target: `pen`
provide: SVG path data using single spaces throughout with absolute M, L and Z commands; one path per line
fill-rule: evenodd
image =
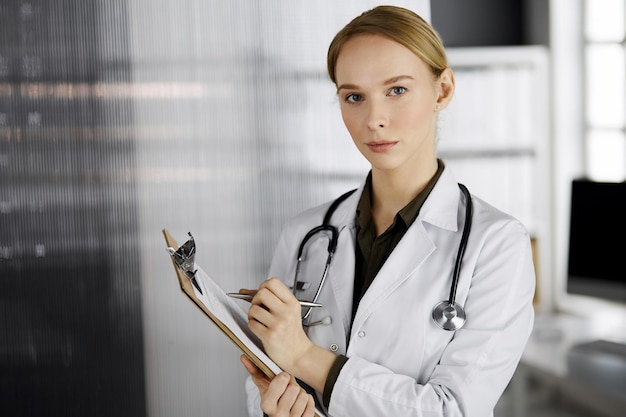
M 253 297 L 252 295 L 243 294 L 237 293 L 227 293 L 228 296 L 234 298 L 241 299 L 247 301 L 251 301 Z M 323 307 L 323 305 L 322 304 L 304 301 L 299 301 L 300 305 L 303 307 Z

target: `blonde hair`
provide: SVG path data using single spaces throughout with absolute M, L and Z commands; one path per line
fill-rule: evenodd
M 337 60 L 342 48 L 346 42 L 355 36 L 367 34 L 384 36 L 404 46 L 410 50 L 430 67 L 431 71 L 436 80 L 448 66 L 447 58 L 441 38 L 431 25 L 417 14 L 410 10 L 395 6 L 379 6 L 361 14 L 355 18 L 336 34 L 329 47 L 327 57 L 327 68 L 330 79 L 336 84 L 335 72 Z

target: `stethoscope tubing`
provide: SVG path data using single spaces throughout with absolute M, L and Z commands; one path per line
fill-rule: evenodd
M 455 302 L 462 261 L 471 229 L 471 225 L 473 216 L 473 212 L 471 196 L 468 190 L 464 185 L 459 183 L 459 187 L 462 191 L 466 198 L 466 205 L 465 222 L 462 235 L 457 254 L 453 275 L 453 280 L 451 286 L 449 298 L 449 303 L 454 306 Z
M 436 304 L 432 312 L 432 318 L 437 325 L 445 330 L 453 331 L 461 328 L 465 322 L 465 312 L 462 306 L 456 303 L 456 296 L 462 263 L 470 233 L 473 214 L 471 194 L 465 186 L 459 183 L 458 185 L 466 199 L 465 221 L 460 242 L 455 261 L 449 297 L 447 301 L 442 301 Z M 295 296 L 298 288 L 298 280 L 304 249 L 308 241 L 315 235 L 320 232 L 326 231 L 330 233 L 328 248 L 328 254 L 323 274 L 313 299 L 311 302 L 316 303 L 327 277 L 332 260 L 337 247 L 339 233 L 337 228 L 330 224 L 330 220 L 338 205 L 356 190 L 351 190 L 338 198 L 329 206 L 321 225 L 313 228 L 305 235 L 299 247 L 292 291 Z M 309 308 L 302 318 L 304 326 L 311 313 L 312 308 Z
M 297 261 L 292 291 L 296 295 L 298 284 L 298 279 L 305 246 L 308 241 L 316 234 L 323 231 L 328 231 L 330 234 L 328 246 L 328 255 L 322 277 L 312 301 L 311 302 L 316 303 L 325 282 L 335 252 L 337 247 L 339 231 L 336 227 L 330 224 L 330 220 L 337 206 L 357 190 L 355 189 L 345 193 L 335 200 L 329 207 L 320 226 L 315 227 L 306 234 L 301 243 L 298 250 Z M 303 322 L 307 321 L 313 309 L 309 307 L 305 314 L 302 318 Z

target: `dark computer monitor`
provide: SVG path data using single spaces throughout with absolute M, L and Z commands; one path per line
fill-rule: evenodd
M 619 302 L 626 304 L 626 182 L 619 183 L 597 182 L 586 180 L 574 180 L 572 184 L 569 239 L 567 293 L 581 295 Z

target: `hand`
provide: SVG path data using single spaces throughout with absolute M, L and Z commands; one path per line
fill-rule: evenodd
M 242 294 L 250 296 L 254 296 L 257 292 L 257 290 L 255 290 L 245 289 L 243 288 L 238 291 L 239 294 Z
M 301 319 L 301 307 L 298 301 L 286 285 L 277 278 L 272 278 L 262 283 L 253 298 L 248 313 L 248 325 L 251 331 L 261 340 L 265 351 L 272 360 L 285 371 L 298 375 L 295 369 L 296 363 L 304 357 L 314 346 L 303 330 Z
M 261 407 L 264 413 L 272 417 L 312 417 L 315 413 L 315 405 L 313 397 L 309 394 L 299 385 L 294 377 L 285 372 L 281 373 L 271 380 L 245 355 L 241 355 L 241 361 L 246 369 L 250 374 L 261 395 Z

